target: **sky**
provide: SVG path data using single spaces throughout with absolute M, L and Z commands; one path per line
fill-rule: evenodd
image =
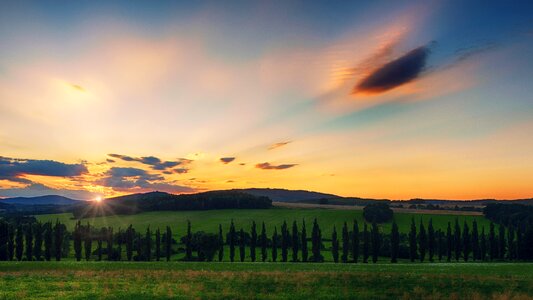
M 434 1 L 200 1 L 2 1 L 0 12 L 0 197 L 31 196 L 57 194 L 78 199 L 91 199 L 158 190 L 173 193 L 190 193 L 222 189 L 263 187 L 312 190 L 346 196 L 398 199 L 422 198 L 443 199 L 512 199 L 533 197 L 533 1 Z

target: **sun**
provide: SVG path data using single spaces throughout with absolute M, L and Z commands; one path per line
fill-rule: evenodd
M 101 201 L 103 200 L 101 196 L 97 196 L 92 200 L 97 203 L 103 202 Z

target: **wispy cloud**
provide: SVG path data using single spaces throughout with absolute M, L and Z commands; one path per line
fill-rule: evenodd
M 268 147 L 268 150 L 272 150 L 288 145 L 290 143 L 292 143 L 292 141 L 283 141 L 285 142 L 281 142 L 275 143 L 273 144 Z
M 233 157 L 222 157 L 224 158 L 220 158 L 220 160 L 222 163 L 227 164 L 234 161 L 237 158 Z
M 137 157 L 133 157 L 125 155 L 117 154 L 108 154 L 108 156 L 130 162 L 138 162 L 146 165 L 150 165 L 154 170 L 165 170 L 183 164 L 187 164 L 191 162 L 191 160 L 185 159 L 180 159 L 176 161 L 164 161 L 154 156 Z
M 260 163 L 255 165 L 256 168 L 266 170 L 280 170 L 292 168 L 293 167 L 298 165 L 296 164 L 287 164 L 273 165 L 268 162 L 264 162 L 266 163 Z

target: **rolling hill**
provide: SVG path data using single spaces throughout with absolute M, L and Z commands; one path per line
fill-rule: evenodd
M 30 197 L 16 197 L 12 198 L 0 199 L 0 203 L 10 204 L 17 205 L 68 205 L 77 204 L 81 203 L 81 200 L 76 200 L 69 198 L 57 195 L 44 195 L 46 196 Z

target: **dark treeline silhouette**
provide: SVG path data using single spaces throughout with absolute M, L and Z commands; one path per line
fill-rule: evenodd
M 533 206 L 529 205 L 515 204 L 510 204 L 495 203 L 491 204 L 488 204 L 483 210 L 485 217 L 493 222 L 517 228 L 532 224 L 533 222 Z
M 254 196 L 249 194 L 233 191 L 213 191 L 204 193 L 190 194 L 184 194 L 176 195 L 160 192 L 153 192 L 142 194 L 137 194 L 118 197 L 106 200 L 100 203 L 84 203 L 77 206 L 71 211 L 76 219 L 100 216 L 122 214 L 134 214 L 147 211 L 182 210 L 200 210 L 223 209 L 263 209 L 272 207 L 272 201 L 267 197 Z
M 408 235 L 401 233 L 394 220 L 390 232 L 383 232 L 376 222 L 363 224 L 361 232 L 356 220 L 352 224 L 344 223 L 341 229 L 333 226 L 331 236 L 324 236 L 317 220 L 313 220 L 309 239 L 305 221 L 300 225 L 295 221 L 289 223 L 285 221 L 280 227 L 275 227 L 271 233 L 267 232 L 265 223 L 257 224 L 253 221 L 248 227 L 236 228 L 232 220 L 225 236 L 221 223 L 216 234 L 193 230 L 192 222 L 187 222 L 186 233 L 182 238 L 174 239 L 170 226 L 163 229 L 147 227 L 144 231 L 138 231 L 131 225 L 124 229 L 109 227 L 98 228 L 78 221 L 71 232 L 67 231 L 66 226 L 58 221 L 43 223 L 30 219 L 20 222 L 9 222 L 0 219 L 0 260 L 32 261 L 55 260 L 59 261 L 73 253 L 76 260 L 139 261 L 170 261 L 175 253 L 179 255 L 181 261 L 224 261 L 225 246 L 229 248 L 229 261 L 276 262 L 322 262 L 326 260 L 324 254 L 330 252 L 333 263 L 377 262 L 381 259 L 395 263 L 401 260 L 414 262 L 523 261 L 533 260 L 533 226 L 528 222 L 517 227 L 491 223 L 488 228 L 478 226 L 477 221 L 460 223 L 458 219 L 448 223 L 446 231 L 435 229 L 431 218 L 427 223 L 412 218 Z

